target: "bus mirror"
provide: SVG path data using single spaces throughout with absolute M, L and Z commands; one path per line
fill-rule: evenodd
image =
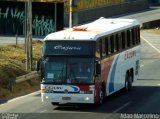
M 39 61 L 36 61 L 36 67 L 35 68 L 37 72 L 40 70 L 39 64 L 40 66 Z
M 101 66 L 97 61 L 96 63 L 96 75 L 100 75 L 101 73 Z
M 44 67 L 42 65 L 40 72 L 41 79 L 45 78 L 44 77 Z
M 41 57 L 37 62 L 36 65 L 36 70 L 39 74 L 40 72 L 41 79 L 45 78 L 44 77 L 44 68 Z
M 35 68 L 37 72 L 40 71 L 41 65 L 41 57 L 36 63 L 36 68 Z

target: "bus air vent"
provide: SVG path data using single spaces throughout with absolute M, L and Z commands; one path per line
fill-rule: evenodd
M 72 28 L 74 32 L 75 31 L 88 31 L 86 30 L 87 28 L 88 27 L 77 26 L 76 26 Z

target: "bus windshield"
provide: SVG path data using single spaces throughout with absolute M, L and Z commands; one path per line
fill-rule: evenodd
M 59 58 L 55 58 L 47 61 L 45 61 L 44 68 L 45 68 L 44 77 L 44 82 L 48 83 L 61 84 L 66 84 L 70 83 L 75 84 L 79 84 L 83 83 L 84 84 L 93 83 L 93 67 L 94 62 L 93 58 Z

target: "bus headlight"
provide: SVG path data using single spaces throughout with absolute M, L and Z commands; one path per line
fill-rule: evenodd
M 45 95 L 45 99 L 48 99 L 50 97 L 46 96 Z
M 91 99 L 89 97 L 85 97 L 85 100 L 88 101 Z

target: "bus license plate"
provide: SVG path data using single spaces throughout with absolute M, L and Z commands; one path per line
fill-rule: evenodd
M 62 100 L 71 100 L 71 97 L 62 97 Z

